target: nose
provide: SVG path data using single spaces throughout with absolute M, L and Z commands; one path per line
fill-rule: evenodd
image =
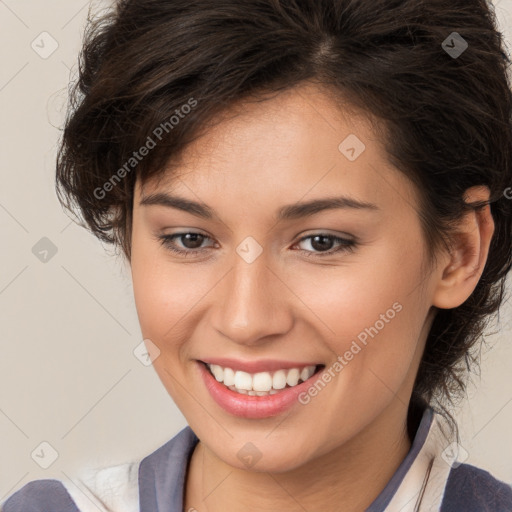
M 233 266 L 216 288 L 217 293 L 214 299 L 214 312 L 211 319 L 214 328 L 220 333 L 235 343 L 246 345 L 254 345 L 268 342 L 286 334 L 292 328 L 293 322 L 292 306 L 289 300 L 293 295 L 275 270 L 270 267 L 267 260 L 262 254 L 255 261 L 248 263 L 235 254 Z

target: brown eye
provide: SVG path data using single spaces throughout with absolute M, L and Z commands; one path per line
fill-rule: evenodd
M 181 241 L 185 248 L 192 249 L 196 249 L 200 247 L 204 239 L 204 236 L 198 233 L 186 233 L 177 236 Z
M 357 243 L 353 240 L 345 239 L 337 236 L 324 233 L 310 235 L 302 238 L 297 245 L 307 240 L 310 241 L 309 244 L 314 251 L 302 249 L 300 250 L 308 256 L 327 256 L 335 253 L 353 251 L 356 247 Z M 330 249 L 338 243 L 338 247 L 333 250 Z
M 312 237 L 311 238 L 311 246 L 316 250 L 322 251 L 331 249 L 334 243 L 334 241 L 332 237 L 330 237 L 322 235 L 316 235 Z
M 180 233 L 176 233 L 171 235 L 162 235 L 157 237 L 163 246 L 175 253 L 187 256 L 197 253 L 201 253 L 208 248 L 206 247 L 201 247 L 204 241 L 211 238 L 206 235 L 194 232 L 184 232 Z M 176 240 L 180 240 L 180 245 L 177 245 Z

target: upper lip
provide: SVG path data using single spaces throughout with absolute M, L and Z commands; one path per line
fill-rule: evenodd
M 247 361 L 229 358 L 209 358 L 207 359 L 201 359 L 202 362 L 208 364 L 214 364 L 224 367 L 228 367 L 236 371 L 237 370 L 244 371 L 248 373 L 269 372 L 281 369 L 298 368 L 302 368 L 306 366 L 316 366 L 322 363 L 292 361 L 286 360 L 276 360 L 264 359 L 251 361 Z

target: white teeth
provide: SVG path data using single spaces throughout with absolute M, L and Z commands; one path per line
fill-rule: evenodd
M 304 381 L 308 379 L 314 374 L 316 366 L 312 365 L 301 368 L 282 369 L 272 372 L 260 372 L 252 374 L 242 371 L 235 371 L 230 368 L 224 368 L 218 365 L 211 364 L 207 364 L 215 378 L 219 382 L 223 382 L 230 390 L 253 396 L 264 396 L 270 394 L 275 394 L 286 387 L 292 387 L 298 384 L 299 380 Z
M 273 380 L 268 372 L 262 372 L 256 373 L 253 377 L 252 388 L 256 391 L 262 392 L 270 391 L 273 385 Z
M 230 368 L 226 368 L 224 369 L 224 373 L 223 384 L 227 386 L 234 385 L 235 379 L 234 380 L 235 372 Z
M 239 390 L 252 390 L 252 376 L 248 373 L 241 371 L 236 371 L 234 378 L 234 386 Z
M 309 366 L 304 368 L 303 367 L 301 374 L 300 373 L 300 378 L 304 381 L 311 377 L 313 375 L 315 367 Z
M 284 370 L 279 370 L 274 373 L 272 380 L 273 383 L 272 386 L 275 389 L 281 389 L 285 388 L 287 383 L 287 379 L 286 374 Z
M 223 380 L 224 372 L 222 368 L 218 365 L 211 365 L 210 368 L 213 374 L 217 381 L 222 382 Z
M 293 386 L 297 385 L 298 382 L 300 377 L 300 373 L 298 369 L 297 368 L 293 368 L 288 371 L 286 381 L 289 386 Z

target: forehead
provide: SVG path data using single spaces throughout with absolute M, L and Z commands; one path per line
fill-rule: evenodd
M 169 162 L 169 166 L 155 179 L 145 182 L 143 189 L 137 181 L 136 198 L 158 191 L 172 191 L 206 201 L 211 197 L 217 197 L 225 203 L 229 201 L 248 206 L 256 202 L 265 206 L 339 192 L 345 192 L 368 201 L 396 201 L 396 195 L 406 196 L 413 201 L 411 183 L 388 162 L 378 121 L 351 107 L 343 108 L 343 104 L 327 90 L 308 84 L 262 98 L 252 98 L 236 104 L 210 123 L 204 133 L 184 150 L 178 160 Z

